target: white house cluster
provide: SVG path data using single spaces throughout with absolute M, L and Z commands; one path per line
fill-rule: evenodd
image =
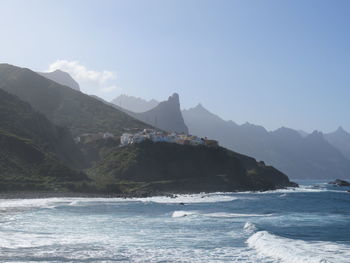
M 146 140 L 150 140 L 154 142 L 164 142 L 181 144 L 186 145 L 204 145 L 210 147 L 218 147 L 218 142 L 214 140 L 210 140 L 206 138 L 201 138 L 196 136 L 184 134 L 179 134 L 174 132 L 170 133 L 163 132 L 150 129 L 144 129 L 143 131 L 134 133 L 124 133 L 120 138 L 121 146 L 125 146 L 131 144 L 139 143 Z

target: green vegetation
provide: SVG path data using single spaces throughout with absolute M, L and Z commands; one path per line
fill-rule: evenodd
M 69 191 L 74 188 L 76 188 L 84 181 L 88 182 L 89 180 L 84 173 L 72 170 L 60 162 L 52 153 L 43 151 L 40 146 L 37 145 L 31 140 L 13 135 L 0 130 L 0 191 L 37 190 L 64 191 Z

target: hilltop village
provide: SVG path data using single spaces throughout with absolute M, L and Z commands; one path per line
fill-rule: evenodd
M 150 140 L 154 142 L 160 142 L 175 143 L 185 145 L 204 145 L 210 147 L 218 147 L 218 142 L 215 140 L 210 140 L 206 138 L 201 138 L 193 135 L 181 134 L 173 132 L 169 133 L 155 130 L 151 129 L 145 129 L 141 131 L 136 133 L 124 133 L 120 138 L 121 146 L 132 144 L 139 143 L 146 140 Z
M 76 143 L 106 139 L 113 139 L 117 140 L 120 139 L 120 146 L 126 146 L 132 144 L 140 143 L 144 141 L 149 140 L 155 142 L 161 142 L 174 143 L 184 145 L 203 145 L 209 147 L 219 147 L 218 141 L 205 138 L 201 138 L 197 136 L 185 134 L 184 133 L 168 132 L 158 131 L 153 129 L 149 129 L 137 130 L 131 129 L 127 132 L 122 134 L 122 136 L 115 136 L 111 133 L 107 132 L 102 133 L 102 132 L 94 134 L 88 133 L 75 138 Z

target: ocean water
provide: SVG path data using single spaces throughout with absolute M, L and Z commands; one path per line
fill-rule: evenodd
M 176 198 L 160 197 L 127 199 L 111 198 L 61 198 L 10 200 L 0 200 L 0 262 L 163 262 L 249 262 L 324 263 L 328 262 L 343 263 L 350 263 L 350 193 L 346 192 L 349 188 L 331 186 L 321 182 L 306 182 L 298 189 L 279 190 L 260 193 L 222 193 L 187 195 L 181 195 Z

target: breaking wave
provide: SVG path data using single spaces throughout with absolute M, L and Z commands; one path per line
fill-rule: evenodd
M 270 258 L 279 262 L 290 263 L 348 263 L 350 258 L 350 246 L 339 244 L 332 242 L 323 242 L 319 241 L 315 242 L 309 242 L 301 240 L 295 240 L 274 235 L 266 231 L 259 231 L 254 234 L 246 241 L 249 247 L 255 250 L 261 256 Z

